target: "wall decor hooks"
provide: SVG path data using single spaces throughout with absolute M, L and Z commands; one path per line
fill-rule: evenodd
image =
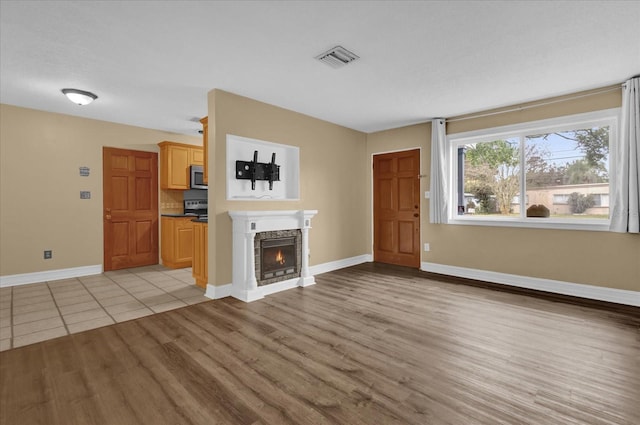
M 255 190 L 255 181 L 269 181 L 269 190 L 273 190 L 273 181 L 280 181 L 280 166 L 275 163 L 276 154 L 272 152 L 271 163 L 262 163 L 258 162 L 258 151 L 255 149 L 252 161 L 246 161 L 236 160 L 236 179 L 243 180 L 251 180 L 252 186 L 252 190 Z

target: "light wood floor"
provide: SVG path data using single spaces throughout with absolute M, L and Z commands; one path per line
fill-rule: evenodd
M 283 292 L 247 305 L 231 298 L 203 303 L 7 351 L 0 352 L 0 422 L 4 424 L 336 424 L 461 424 L 640 424 L 640 314 L 637 309 L 592 307 L 519 294 L 432 280 L 417 271 L 381 265 L 367 264 L 317 276 L 317 286 Z

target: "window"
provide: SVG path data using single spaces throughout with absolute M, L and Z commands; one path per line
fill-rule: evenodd
M 553 204 L 556 205 L 568 205 L 569 198 L 569 194 L 554 194 L 553 197 Z
M 451 181 L 451 209 L 450 222 L 469 224 L 515 225 L 541 227 L 605 229 L 609 222 L 609 178 L 611 174 L 610 151 L 615 148 L 615 141 L 618 109 L 559 118 L 449 136 Z
M 601 193 L 592 195 L 593 197 L 594 203 L 594 207 L 609 207 L 609 194 L 607 193 Z

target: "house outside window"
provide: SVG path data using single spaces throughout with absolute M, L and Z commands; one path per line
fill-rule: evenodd
M 609 159 L 615 149 L 618 109 L 613 109 L 460 134 L 449 135 L 450 201 L 450 223 L 498 225 L 557 228 L 575 228 L 604 231 L 609 226 L 609 209 L 610 177 L 615 170 Z M 461 199 L 465 205 L 459 205 Z

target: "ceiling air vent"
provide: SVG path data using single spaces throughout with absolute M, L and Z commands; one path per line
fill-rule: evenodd
M 344 66 L 360 58 L 358 56 L 351 52 L 340 46 L 337 46 L 315 57 L 317 59 L 326 64 L 334 68 L 339 68 Z

